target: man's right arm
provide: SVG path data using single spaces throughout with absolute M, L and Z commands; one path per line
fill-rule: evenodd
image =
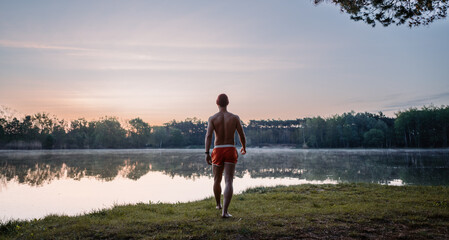
M 212 140 L 212 138 L 214 127 L 212 123 L 211 118 L 209 118 L 208 122 L 207 133 L 206 131 L 205 142 L 205 147 L 206 157 L 206 161 L 210 166 L 211 164 L 211 158 L 210 153 L 209 153 Z
M 245 153 L 246 155 L 246 137 L 239 117 L 237 115 L 237 125 L 236 129 L 239 135 L 240 141 L 242 145 L 241 153 L 244 155 Z

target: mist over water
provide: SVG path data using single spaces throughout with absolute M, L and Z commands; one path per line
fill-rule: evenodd
M 202 149 L 154 149 L 150 150 L 70 150 L 36 151 L 0 151 L 0 220 L 41 218 L 49 214 L 62 214 L 75 215 L 102 208 L 107 208 L 117 204 L 144 202 L 183 202 L 197 200 L 212 196 L 212 174 L 211 167 L 205 163 Z M 449 185 L 449 150 L 340 150 L 330 149 L 318 150 L 288 149 L 262 149 L 252 148 L 246 156 L 240 156 L 236 169 L 234 187 L 236 194 L 250 187 L 315 183 L 365 182 L 394 185 Z

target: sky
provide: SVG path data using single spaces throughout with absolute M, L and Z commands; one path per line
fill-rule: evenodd
M 24 114 L 46 112 L 69 121 L 82 117 L 92 120 L 105 116 L 116 116 L 122 119 L 141 118 L 152 125 L 160 125 L 173 119 L 178 120 L 195 117 L 204 120 L 217 111 L 215 100 L 218 94 L 226 93 L 230 100 L 228 110 L 238 115 L 245 122 L 254 119 L 291 119 L 319 116 L 326 117 L 351 111 L 376 113 L 380 111 L 391 117 L 400 110 L 432 104 L 438 106 L 449 105 L 449 19 L 439 20 L 428 26 L 410 28 L 406 26 L 372 27 L 362 22 L 354 22 L 336 6 L 326 3 L 316 6 L 309 0 L 198 1 L 0 1 L 0 104 Z

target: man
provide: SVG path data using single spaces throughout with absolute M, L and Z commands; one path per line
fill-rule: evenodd
M 227 212 L 233 193 L 233 180 L 235 168 L 235 164 L 237 163 L 238 155 L 237 151 L 234 145 L 234 135 L 236 130 L 238 132 L 242 146 L 241 151 L 242 155 L 246 154 L 246 139 L 239 117 L 227 111 L 227 105 L 230 103 L 226 94 L 220 94 L 216 100 L 219 110 L 217 113 L 209 118 L 207 131 L 205 139 L 206 161 L 209 165 L 213 165 L 214 183 L 213 189 L 216 202 L 216 209 L 222 209 L 222 218 L 228 218 L 233 216 Z M 226 186 L 224 191 L 223 208 L 220 201 L 221 195 L 221 182 L 224 171 L 224 173 Z M 209 151 L 211 145 L 213 132 L 215 132 L 215 142 L 212 154 Z

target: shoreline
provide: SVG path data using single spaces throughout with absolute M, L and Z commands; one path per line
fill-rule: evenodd
M 254 150 L 283 150 L 306 151 L 327 152 L 331 151 L 338 152 L 346 152 L 344 151 L 353 152 L 449 152 L 449 148 L 300 148 L 278 147 L 247 147 L 247 149 Z M 204 148 L 192 148 L 187 147 L 183 148 L 104 148 L 82 149 L 0 149 L 0 153 L 13 152 L 67 152 L 71 151 L 84 152 L 122 152 L 151 151 L 173 151 L 186 150 L 203 152 Z M 242 146 L 236 146 L 236 148 L 240 148 Z
M 103 209 L 72 217 L 51 215 L 38 220 L 24 221 L 11 221 L 0 224 L 0 238 L 60 238 L 64 239 L 83 238 L 87 239 L 104 238 L 146 238 L 169 239 L 213 238 L 232 239 L 241 238 L 245 239 L 312 238 L 380 238 L 445 239 L 449 233 L 449 186 L 391 186 L 361 183 L 341 184 L 333 185 L 328 184 L 318 185 L 309 184 L 301 185 L 252 188 L 234 196 L 229 211 L 235 217 L 231 219 L 220 219 L 220 213 L 214 207 L 214 200 L 210 197 L 203 200 L 184 203 L 168 204 L 157 203 L 124 205 L 116 206 L 110 209 Z

